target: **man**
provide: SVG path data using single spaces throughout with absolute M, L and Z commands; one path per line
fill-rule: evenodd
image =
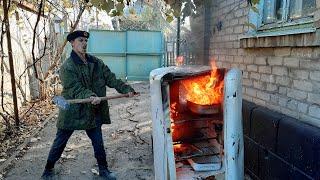
M 115 74 L 111 72 L 109 68 L 99 59 L 86 53 L 87 41 L 89 37 L 89 33 L 85 31 L 74 31 L 67 36 L 67 40 L 72 44 L 72 51 L 69 58 L 63 63 L 60 69 L 59 74 L 63 88 L 61 95 L 66 99 L 76 99 L 91 98 L 92 100 L 91 104 L 71 104 L 67 110 L 60 109 L 57 124 L 57 131 L 56 136 L 49 153 L 45 169 L 42 175 L 43 179 L 51 178 L 54 174 L 53 169 L 56 162 L 60 157 L 68 141 L 74 130 L 85 130 L 92 142 L 95 158 L 97 159 L 99 170 L 99 175 L 109 180 L 116 180 L 114 174 L 109 171 L 105 152 L 101 129 L 101 124 L 110 124 L 108 101 L 101 101 L 100 97 L 106 96 L 106 86 L 114 88 L 120 93 L 128 93 L 131 98 L 135 92 L 133 88 L 122 81 L 116 78 Z

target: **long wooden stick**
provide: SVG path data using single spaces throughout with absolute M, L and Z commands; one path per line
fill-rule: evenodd
M 93 99 L 87 98 L 85 99 L 76 99 L 68 100 L 66 101 L 70 104 L 81 103 L 88 103 L 92 102 Z M 102 101 L 113 99 L 121 98 L 125 97 L 129 97 L 129 94 L 119 94 L 121 95 L 116 95 L 103 97 L 99 97 L 101 98 L 101 102 Z M 135 95 L 139 95 L 139 93 L 135 93 Z

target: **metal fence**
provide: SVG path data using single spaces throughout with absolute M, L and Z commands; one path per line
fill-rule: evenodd
M 149 75 L 151 70 L 161 67 L 163 58 L 163 34 L 159 31 L 145 31 L 141 30 L 137 31 L 114 31 L 94 29 L 90 29 L 90 38 L 88 44 L 88 51 L 92 54 L 101 59 L 104 63 L 108 65 L 111 70 L 115 73 L 118 78 L 135 81 L 136 80 L 149 80 Z
M 165 44 L 164 51 L 165 49 L 164 60 L 164 65 L 167 66 L 186 65 L 192 65 L 199 64 L 202 62 L 199 60 L 200 56 L 201 58 L 200 53 L 196 52 L 191 48 L 189 43 L 188 43 L 187 39 L 180 39 L 180 42 L 179 55 L 177 55 L 177 41 L 176 37 L 165 37 Z M 180 60 L 182 59 L 177 57 L 179 57 L 183 57 L 183 61 Z

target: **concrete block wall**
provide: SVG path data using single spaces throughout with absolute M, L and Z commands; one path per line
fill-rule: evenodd
M 240 43 L 240 39 L 247 32 L 249 28 L 245 23 L 249 22 L 248 17 L 249 8 L 247 1 L 239 0 L 213 0 L 212 7 L 212 12 L 211 28 L 212 32 L 210 48 L 210 56 L 215 57 L 218 66 L 226 68 L 237 67 L 243 71 L 243 99 L 276 111 L 316 126 L 320 127 L 320 48 L 316 46 L 309 46 L 306 41 L 302 42 L 298 39 L 296 39 L 300 42 L 299 47 L 295 46 L 280 46 L 272 47 L 272 46 L 249 48 L 243 48 Z M 284 41 L 291 41 L 298 37 L 294 34 L 282 39 Z M 265 38 L 263 43 L 268 45 L 274 43 L 274 39 Z M 314 36 L 307 34 L 309 38 Z M 217 25 L 222 24 L 221 28 Z M 318 0 L 317 5 L 319 6 Z

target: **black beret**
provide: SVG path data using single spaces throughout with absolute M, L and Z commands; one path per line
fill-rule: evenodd
M 78 31 L 74 31 L 72 32 L 67 35 L 67 39 L 69 42 L 79 37 L 82 37 L 89 38 L 89 34 L 90 35 L 88 32 L 84 31 L 76 30 Z

